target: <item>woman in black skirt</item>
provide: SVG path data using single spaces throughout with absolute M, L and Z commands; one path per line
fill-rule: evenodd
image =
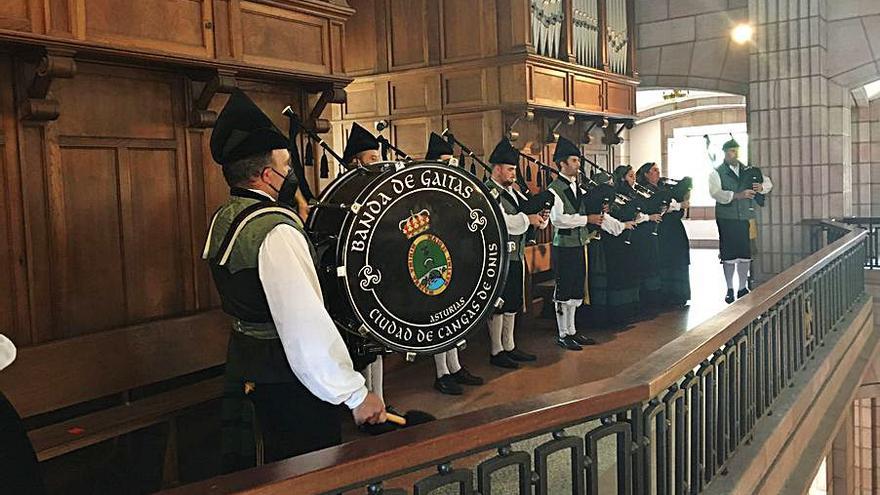
M 671 196 L 668 209 L 664 215 L 659 231 L 659 262 L 663 304 L 670 306 L 684 306 L 691 297 L 689 274 L 689 242 L 686 231 L 682 222 L 685 212 L 690 206 L 689 199 L 693 180 L 689 177 L 685 177 L 676 184 L 661 183 L 660 188 L 666 190 Z
M 643 308 L 649 312 L 658 309 L 663 302 L 659 260 L 659 225 L 668 203 L 664 199 L 665 193 L 658 188 L 660 173 L 657 163 L 650 162 L 645 164 L 638 170 L 636 178 L 637 187 L 643 192 L 643 201 L 642 212 L 648 216 L 650 221 L 641 223 L 637 226 L 633 236 L 634 251 L 636 255 L 633 260 L 640 275 L 640 298 Z

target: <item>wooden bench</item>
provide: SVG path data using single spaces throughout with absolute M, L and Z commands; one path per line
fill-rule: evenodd
M 180 379 L 224 364 L 230 325 L 228 318 L 218 310 L 189 316 L 153 322 L 19 349 L 17 360 L 0 374 L 0 386 L 26 422 L 41 424 L 28 433 L 41 462 L 162 422 L 171 421 L 184 409 L 220 397 L 222 393 L 222 376 L 213 376 L 196 381 Z M 176 477 L 175 431 L 171 427 L 166 454 L 166 472 L 162 476 L 169 481 Z M 99 410 L 77 415 L 75 410 L 88 402 L 109 398 L 110 405 Z M 149 393 L 141 389 L 161 383 L 162 392 Z M 142 399 L 130 400 L 133 395 L 143 395 Z

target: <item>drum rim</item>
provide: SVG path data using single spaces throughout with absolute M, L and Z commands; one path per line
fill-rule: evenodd
M 503 292 L 507 280 L 509 259 L 510 253 L 506 250 L 509 238 L 501 207 L 498 201 L 494 199 L 488 186 L 477 176 L 460 167 L 452 167 L 442 161 L 428 160 L 420 160 L 407 163 L 405 168 L 432 166 L 455 170 L 473 179 L 473 183 L 478 187 L 488 201 L 499 226 L 501 255 L 498 279 L 500 283 L 496 285 L 489 298 L 490 302 L 476 318 L 474 323 L 460 338 L 429 349 L 417 349 L 404 347 L 379 336 L 365 321 L 359 321 L 364 327 L 369 328 L 368 337 L 397 352 L 431 355 L 443 352 L 459 345 L 468 335 L 485 322 L 486 318 L 496 310 L 495 304 Z M 336 247 L 336 266 L 343 266 L 344 254 L 344 248 L 351 234 L 351 223 L 356 214 L 348 211 L 340 227 L 340 235 Z M 369 187 L 388 173 L 397 173 L 401 171 L 396 169 L 383 172 L 367 184 L 354 201 L 363 205 L 363 200 L 373 191 L 368 191 Z M 360 313 L 355 309 L 354 300 L 347 276 L 342 277 L 343 291 L 356 316 Z

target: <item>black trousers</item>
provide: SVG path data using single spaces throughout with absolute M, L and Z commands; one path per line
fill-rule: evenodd
M 299 382 L 293 383 L 257 383 L 254 390 L 246 396 L 252 401 L 262 437 L 264 449 L 264 462 L 268 463 L 340 444 L 342 415 L 347 408 L 343 406 L 336 406 L 318 399 Z
M 17 412 L 4 394 L 0 391 L 0 493 L 21 494 L 44 494 L 45 490 L 42 480 L 36 456 L 19 416 Z

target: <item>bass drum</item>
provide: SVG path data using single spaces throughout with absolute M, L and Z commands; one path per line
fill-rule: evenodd
M 438 162 L 376 164 L 348 171 L 328 186 L 310 215 L 307 227 L 315 243 L 320 265 L 319 272 L 327 310 L 346 335 L 347 342 L 363 352 L 379 352 L 386 348 L 412 356 L 416 354 L 435 354 L 455 346 L 487 318 L 499 303 L 507 272 L 507 233 L 500 207 L 487 188 L 474 176 L 463 170 Z

